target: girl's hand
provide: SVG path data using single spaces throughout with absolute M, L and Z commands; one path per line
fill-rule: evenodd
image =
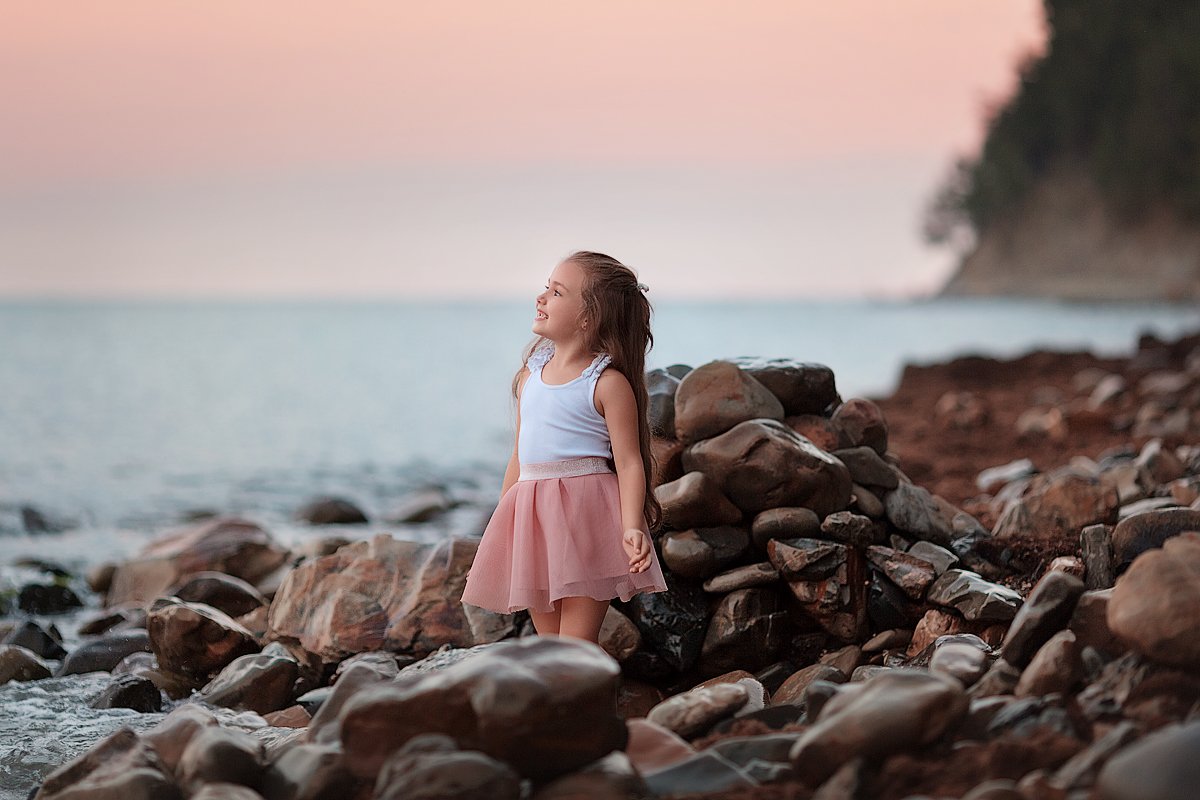
M 627 554 L 630 558 L 630 573 L 644 572 L 651 564 L 650 554 L 652 546 L 650 538 L 646 532 L 638 528 L 628 528 L 623 533 L 622 544 Z

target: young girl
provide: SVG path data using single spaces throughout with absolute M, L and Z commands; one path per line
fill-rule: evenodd
M 630 269 L 608 255 L 578 250 L 557 265 L 537 301 L 532 330 L 538 337 L 524 350 L 523 365 L 512 381 L 517 402 L 516 444 L 503 480 L 501 498 L 483 534 L 462 595 L 462 602 L 504 613 L 528 608 L 538 635 L 555 634 L 598 642 L 600 628 L 612 597 L 628 600 L 635 593 L 667 590 L 650 534 L 661 525 L 662 511 L 652 491 L 652 462 L 644 371 L 645 353 L 653 344 L 646 290 Z

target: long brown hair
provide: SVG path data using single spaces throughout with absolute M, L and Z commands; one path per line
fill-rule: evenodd
M 625 375 L 633 390 L 637 410 L 639 444 L 645 475 L 644 514 L 650 534 L 656 532 L 662 525 L 662 508 L 653 491 L 656 463 L 650 446 L 651 433 L 648 415 L 648 396 L 645 378 L 645 356 L 654 344 L 651 323 L 652 307 L 632 270 L 611 256 L 591 251 L 575 251 L 562 261 L 578 264 L 585 276 L 581 296 L 584 318 L 589 322 L 587 344 L 592 353 L 607 353 L 612 358 L 610 366 Z M 515 399 L 527 358 L 547 339 L 539 335 L 523 349 L 522 367 L 513 378 L 512 394 Z

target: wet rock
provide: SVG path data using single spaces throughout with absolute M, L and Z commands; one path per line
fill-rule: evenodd
M 686 760 L 661 770 L 643 775 L 647 788 L 656 796 L 667 796 L 692 793 L 706 793 L 754 787 L 758 784 L 734 764 L 711 750 L 704 750 Z
M 795 538 L 797 539 L 772 539 L 768 543 L 767 551 L 772 565 L 785 580 L 792 581 L 820 580 L 834 574 L 840 566 L 846 562 L 849 550 L 845 545 L 816 539 Z
M 713 361 L 692 370 L 681 381 L 675 393 L 675 436 L 682 443 L 689 444 L 721 435 L 740 423 L 754 419 L 784 420 L 783 405 L 769 390 L 734 364 L 727 361 Z
M 153 713 L 162 711 L 162 697 L 160 691 L 154 683 L 147 679 L 139 676 L 126 674 L 114 677 L 113 681 L 89 704 L 91 708 L 101 709 L 120 708 L 132 709 L 141 713 Z
M 263 744 L 248 733 L 238 730 L 216 726 L 207 726 L 201 728 L 193 735 L 180 756 L 177 772 L 180 783 L 196 792 L 203 784 L 220 783 L 230 783 L 253 788 L 259 786 L 265 765 L 265 753 Z
M 430 486 L 411 491 L 399 499 L 385 514 L 385 519 L 392 524 L 416 524 L 428 522 L 434 519 L 455 507 L 456 503 L 443 487 Z
M 19 645 L 5 644 L 0 646 L 0 685 L 13 681 L 31 681 L 51 677 L 51 670 L 44 660 L 30 650 Z
M 1004 658 L 1016 667 L 1024 668 L 1037 651 L 1057 632 L 1063 629 L 1070 620 L 1078 600 L 1084 590 L 1084 585 L 1078 578 L 1062 572 L 1048 572 L 1036 585 L 1015 616 L 1006 636 L 1003 651 Z
M 764 510 L 754 517 L 751 528 L 751 537 L 758 548 L 765 550 L 770 539 L 819 538 L 821 530 L 821 520 L 812 509 L 800 507 L 781 507 Z
M 659 770 L 686 760 L 696 753 L 695 748 L 677 733 L 648 719 L 628 719 L 627 724 L 629 738 L 625 750 L 636 769 L 643 774 Z
M 675 437 L 675 396 L 680 380 L 661 369 L 646 371 L 646 386 L 648 397 L 648 415 L 652 433 L 657 436 L 671 438 Z
M 183 794 L 164 771 L 162 763 L 154 749 L 128 726 L 123 726 L 74 759 L 52 771 L 43 781 L 36 797 L 40 800 L 55 800 L 71 798 L 152 798 L 156 800 L 182 800 Z
M 787 678 L 784 682 L 772 695 L 772 705 L 792 705 L 803 706 L 809 687 L 819 680 L 837 684 L 844 683 L 848 676 L 840 670 L 832 666 L 818 663 L 800 669 Z
M 882 412 L 877 405 L 869 400 L 861 398 L 853 398 L 837 407 L 831 418 L 833 422 L 843 433 L 844 447 L 868 446 L 882 456 L 887 450 L 888 427 Z
M 645 717 L 653 707 L 664 699 L 663 692 L 654 686 L 623 674 L 618 687 L 617 706 L 618 716 L 627 721 L 637 717 Z
M 885 510 L 889 521 L 899 529 L 909 533 L 920 539 L 930 541 L 941 546 L 949 546 L 954 536 L 952 528 L 942 514 L 932 495 L 926 489 L 907 483 L 901 483 L 897 488 L 887 493 L 884 497 Z
M 869 487 L 875 487 L 885 491 L 897 488 L 900 483 L 896 474 L 888 463 L 872 448 L 865 446 L 835 450 L 832 454 L 845 464 L 854 482 Z
M 1101 771 L 1097 783 L 1098 796 L 1102 800 L 1189 800 L 1195 796 L 1196 788 L 1200 783 L 1200 759 L 1195 758 L 1200 749 L 1200 720 L 1184 724 L 1168 726 L 1153 733 L 1125 748 L 1110 759 Z
M 833 452 L 842 446 L 842 439 L 843 435 L 839 427 L 827 417 L 815 414 L 804 414 L 785 417 L 785 424 L 797 433 L 809 440 L 816 446 L 827 452 Z
M 784 644 L 789 626 L 788 615 L 780 609 L 776 592 L 762 589 L 740 589 L 723 596 L 710 621 L 702 648 L 699 664 L 702 673 L 710 675 L 719 674 L 737 668 L 755 670 L 772 662 Z
M 521 795 L 520 777 L 506 764 L 479 752 L 458 750 L 452 738 L 436 734 L 428 734 L 414 737 L 385 762 L 375 783 L 374 797 L 380 800 L 472 800 L 484 797 L 500 800 L 517 800 Z
M 135 558 L 118 565 L 114 572 L 105 603 L 109 607 L 126 603 L 136 603 L 145 606 L 179 583 L 183 576 L 198 572 L 211 571 L 227 574 L 255 585 L 285 563 L 289 553 L 277 544 L 270 534 L 255 523 L 232 517 L 222 517 L 195 524 L 151 542 Z
M 1067 629 L 1054 634 L 1037 652 L 1022 673 L 1013 693 L 1018 697 L 1029 697 L 1068 692 L 1078 681 L 1082 671 L 1080 649 L 1072 632 Z
M 788 586 L 804 614 L 832 636 L 844 642 L 859 641 L 865 637 L 867 612 L 866 603 L 866 566 L 862 554 L 852 549 L 847 549 L 845 561 L 828 577 L 818 580 L 796 580 L 788 582 Z
M 653 708 L 647 716 L 647 720 L 663 727 L 686 739 L 702 734 L 718 721 L 732 715 L 748 703 L 749 695 L 746 687 L 738 683 L 723 683 L 711 686 L 700 687 L 672 696 Z
M 218 609 L 231 617 L 239 617 L 269 604 L 267 600 L 254 586 L 243 580 L 220 572 L 204 571 L 189 575 L 179 587 L 168 590 L 168 594 L 173 595 L 184 601 L 202 603 Z
M 936 576 L 933 565 L 908 553 L 903 553 L 888 547 L 872 546 L 867 549 L 867 559 L 895 584 L 904 591 L 909 598 L 916 600 L 921 599 Z
M 707 628 L 708 617 L 706 600 L 702 590 L 690 583 L 678 578 L 668 571 L 664 575 L 668 588 L 666 592 L 635 594 L 625 606 L 625 611 L 641 632 L 645 642 L 673 668 L 680 671 L 690 668 L 699 657 Z
M 362 784 L 345 766 L 340 746 L 333 744 L 314 744 L 302 743 L 291 747 L 274 760 L 263 775 L 262 786 L 264 796 L 273 800 L 322 800 L 326 798 L 353 798 Z
M 583 798 L 599 800 L 624 800 L 648 796 L 649 792 L 643 779 L 626 754 L 620 751 L 614 751 L 579 771 L 556 779 L 538 788 L 530 800 L 579 800 Z
M 0 643 L 7 645 L 18 645 L 25 648 L 41 658 L 58 660 L 63 658 L 67 652 L 62 645 L 61 637 L 57 635 L 57 629 L 51 625 L 49 632 L 33 620 L 25 620 L 17 625 Z
M 460 597 L 479 542 L 451 537 L 434 543 L 399 541 L 384 533 L 365 541 L 354 542 L 325 557 L 306 560 L 289 572 L 270 606 L 267 639 L 292 639 L 327 662 L 336 662 L 354 653 L 379 650 L 423 656 L 446 644 L 465 646 L 496 641 L 512 633 L 515 616 L 498 614 L 461 603 Z
M 1020 498 L 1008 504 L 993 529 L 993 536 L 1000 540 L 1043 543 L 1062 548 L 1062 552 L 1073 551 L 1080 530 L 1087 525 L 1116 522 L 1120 502 L 1115 490 L 1095 478 L 1067 469 L 1036 476 L 1031 481 Z
M 824 706 L 817 720 L 802 736 L 790 753 L 791 761 L 801 779 L 809 786 L 816 786 L 832 775 L 838 765 L 857 757 L 879 760 L 893 753 L 931 743 L 956 726 L 966 714 L 968 706 L 967 696 L 957 680 L 925 671 L 892 670 L 868 680 L 855 692 L 836 695 Z
M 782 403 L 785 415 L 821 414 L 840 400 L 836 389 L 834 373 L 830 368 L 822 364 L 798 362 L 791 359 L 742 358 L 733 359 L 733 363 L 769 390 Z
M 780 580 L 780 574 L 771 562 L 761 562 L 731 569 L 713 576 L 704 582 L 703 587 L 704 591 L 711 593 L 725 593 L 741 589 L 770 585 L 776 583 Z
M 961 632 L 964 628 L 963 620 L 955 614 L 937 609 L 929 609 L 921 618 L 913 632 L 907 652 L 908 657 L 914 657 L 933 644 L 940 637 Z
M 1108 605 L 1107 619 L 1110 630 L 1142 655 L 1160 663 L 1186 668 L 1200 668 L 1200 533 L 1186 532 L 1166 541 L 1161 548 L 1148 551 L 1137 557 L 1126 573 L 1117 581 Z
M 993 662 L 988 671 L 971 688 L 971 697 L 976 698 L 984 698 L 1012 694 L 1021 676 L 1021 671 L 1001 658 Z
M 652 436 L 650 441 L 651 453 L 654 460 L 653 468 L 653 486 L 658 486 L 678 479 L 684 474 L 681 457 L 685 445 L 673 439 L 663 438 L 657 436 Z
M 599 636 L 599 644 L 608 654 L 619 662 L 624 661 L 640 648 L 642 641 L 641 633 L 629 618 L 611 604 L 606 610 Z
M 161 668 L 179 674 L 203 678 L 220 669 L 241 655 L 259 651 L 259 644 L 250 632 L 219 610 L 199 603 L 185 603 L 174 598 L 160 598 L 151 607 L 148 619 L 149 644 Z
M 338 742 L 338 727 L 342 711 L 350 700 L 369 687 L 390 682 L 394 678 L 386 670 L 369 663 L 357 663 L 345 671 L 332 689 L 323 687 L 298 698 L 297 701 L 306 707 L 314 717 L 308 727 L 308 740 L 315 743 L 329 744 Z M 306 705 L 308 696 L 319 692 L 325 693 L 325 697 L 314 710 Z
M 83 602 L 68 586 L 55 584 L 29 584 L 22 586 L 18 594 L 17 603 L 19 609 L 29 614 L 38 615 L 48 615 L 61 614 L 83 606 Z
M 920 613 L 919 608 L 912 603 L 904 592 L 877 570 L 871 570 L 870 582 L 867 599 L 869 618 L 876 629 L 911 628 Z
M 738 527 L 700 528 L 668 534 L 661 539 L 662 560 L 671 570 L 684 577 L 700 579 L 709 577 L 737 560 L 749 546 L 750 541 L 748 532 Z
M 676 530 L 685 530 L 698 527 L 716 527 L 735 524 L 741 520 L 742 513 L 720 490 L 712 479 L 702 472 L 687 472 L 679 479 L 657 486 L 654 494 L 662 506 L 665 524 Z
M 756 514 L 769 508 L 804 506 L 823 516 L 846 507 L 849 503 L 851 483 L 848 472 L 842 463 L 776 420 L 755 418 L 738 424 L 719 436 L 698 442 L 685 450 L 682 457 L 684 468 L 688 471 L 700 470 L 711 476 L 727 497 L 745 513 Z
M 917 541 L 907 550 L 908 554 L 929 563 L 934 567 L 935 573 L 939 576 L 959 563 L 959 557 L 949 550 L 945 548 L 926 541 Z
M 958 680 L 966 687 L 970 687 L 984 675 L 990 665 L 987 653 L 977 647 L 962 642 L 950 642 L 936 648 L 929 664 L 930 671 L 945 674 Z
M 927 594 L 928 601 L 935 604 L 956 609 L 969 621 L 980 622 L 1007 622 L 1013 619 L 1022 603 L 1022 598 L 1018 593 L 1004 586 L 987 581 L 977 574 L 969 571 L 954 569 L 946 572 L 931 585 Z
M 881 539 L 882 529 L 870 518 L 847 511 L 839 511 L 826 516 L 821 525 L 821 537 L 859 548 L 864 548 Z
M 293 659 L 261 653 L 255 653 L 241 656 L 230 663 L 200 691 L 198 699 L 215 706 L 251 710 L 261 715 L 290 706 L 294 700 L 293 688 L 299 673 L 299 664 Z
M 369 521 L 363 511 L 350 500 L 338 497 L 319 497 L 308 502 L 293 513 L 296 520 L 307 522 L 311 525 L 353 524 L 361 524 Z
M 1112 546 L 1118 573 L 1142 553 L 1162 546 L 1168 540 L 1184 531 L 1200 531 L 1200 510 L 1174 508 L 1146 512 L 1132 516 L 1120 521 L 1112 532 Z
M 872 519 L 882 519 L 886 513 L 885 506 L 877 494 L 858 484 L 852 483 L 852 492 L 853 507 L 864 515 Z
M 577 769 L 626 744 L 626 726 L 614 713 L 620 666 L 597 645 L 568 637 L 528 637 L 489 645 L 484 652 L 437 672 L 403 673 L 395 681 L 366 688 L 350 697 L 340 711 L 340 736 L 348 767 L 361 778 L 375 775 L 388 757 L 416 735 L 441 732 L 454 738 L 460 748 L 480 751 L 509 764 L 526 777 L 544 780 Z
M 262 715 L 267 724 L 273 727 L 307 728 L 312 718 L 302 705 L 296 704 L 280 710 L 266 713 Z
M 108 633 L 95 640 L 85 642 L 69 653 L 58 670 L 57 675 L 61 676 L 99 671 L 111 671 L 127 656 L 136 652 L 151 652 L 152 646 L 149 633 L 142 628 Z

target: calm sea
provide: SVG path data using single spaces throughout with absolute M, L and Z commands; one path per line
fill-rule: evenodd
M 512 444 L 513 414 L 508 387 L 530 333 L 531 302 L 56 302 L 0 303 L 0 535 L 0 547 L 9 552 L 51 555 L 56 537 L 21 537 L 17 508 L 28 503 L 73 530 L 106 532 L 101 548 L 116 556 L 138 545 L 143 536 L 198 509 L 246 513 L 285 528 L 291 512 L 307 498 L 328 492 L 347 496 L 374 518 L 412 489 L 432 483 L 489 497 L 497 492 Z M 968 352 L 1013 356 L 1032 347 L 1085 348 L 1112 354 L 1128 352 L 1142 330 L 1170 336 L 1200 327 L 1200 310 L 1177 307 L 1064 305 L 1044 302 L 975 300 L 712 303 L 658 301 L 650 367 L 744 355 L 793 358 L 832 366 L 843 396 L 877 396 L 891 391 L 905 362 L 929 362 Z M 59 556 L 78 556 L 80 550 L 69 544 Z

